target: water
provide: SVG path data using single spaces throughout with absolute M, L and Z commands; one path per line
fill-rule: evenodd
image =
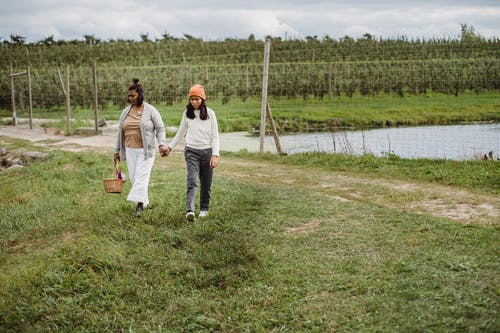
M 344 153 L 359 154 L 370 153 L 380 157 L 389 153 L 398 155 L 403 158 L 427 158 L 436 159 L 467 160 L 474 159 L 492 151 L 496 160 L 500 155 L 500 123 L 490 124 L 407 127 L 376 129 L 360 131 L 321 132 L 280 135 L 280 141 L 283 151 L 289 154 L 318 151 L 330 153 Z M 236 151 L 245 149 L 251 152 L 258 152 L 260 148 L 260 139 L 245 132 L 221 133 L 221 150 Z M 273 136 L 265 136 L 265 151 L 276 152 Z

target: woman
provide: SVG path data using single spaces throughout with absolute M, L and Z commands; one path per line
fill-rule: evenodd
M 155 158 L 155 138 L 159 145 L 159 152 L 163 155 L 166 149 L 166 143 L 165 128 L 160 114 L 156 108 L 144 101 L 144 90 L 138 79 L 133 79 L 128 89 L 128 100 L 131 105 L 124 109 L 120 117 L 116 142 L 114 150 L 114 162 L 116 163 L 122 160 L 127 162 L 129 177 L 131 184 L 131 188 L 126 200 L 137 203 L 134 215 L 138 217 L 149 204 L 148 189 L 151 172 Z
M 213 173 L 213 168 L 218 167 L 219 151 L 219 137 L 217 121 L 214 111 L 207 107 L 205 102 L 206 98 L 203 86 L 196 84 L 189 91 L 189 101 L 183 113 L 179 128 L 173 140 L 167 147 L 165 151 L 165 155 L 169 155 L 171 151 L 186 134 L 185 149 L 185 158 L 187 169 L 187 207 L 186 220 L 193 221 L 195 217 L 195 199 L 199 179 L 201 185 L 200 198 L 200 210 L 199 217 L 204 217 L 208 215 L 211 193 L 211 188 Z

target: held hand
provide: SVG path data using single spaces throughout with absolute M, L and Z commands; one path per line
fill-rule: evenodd
M 165 155 L 165 147 L 164 145 L 160 145 L 159 148 L 159 150 L 160 156 L 164 157 Z
M 170 147 L 166 146 L 163 146 L 163 145 L 159 147 L 160 154 L 162 157 L 169 156 L 171 150 Z
M 114 157 L 113 159 L 115 164 L 119 163 L 120 161 L 120 154 L 118 153 L 114 153 Z
M 219 158 L 218 156 L 212 156 L 210 162 L 210 167 L 212 168 L 216 168 L 218 166 L 218 162 Z

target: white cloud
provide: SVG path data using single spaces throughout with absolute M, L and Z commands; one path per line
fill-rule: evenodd
M 177 37 L 187 34 L 205 39 L 246 38 L 253 33 L 258 39 L 268 35 L 279 37 L 329 36 L 335 38 L 340 38 L 346 35 L 356 38 L 368 33 L 378 37 L 389 38 L 404 36 L 411 38 L 456 37 L 460 34 L 460 23 L 474 26 L 476 32 L 488 38 L 500 36 L 500 1 L 486 0 L 479 1 L 451 0 L 398 1 L 392 0 L 372 1 L 284 0 L 255 0 L 251 2 L 223 0 L 206 1 L 186 0 L 150 0 L 144 1 L 120 0 L 93 0 L 79 1 L 45 0 L 34 1 L 24 0 L 0 0 L 0 5 L 4 9 L 0 14 L 0 37 L 8 39 L 10 34 L 17 34 L 27 37 L 27 41 L 36 41 L 52 35 L 57 39 L 82 39 L 84 35 L 92 35 L 101 39 L 139 39 L 141 34 L 148 34 L 151 39 L 158 38 L 166 32 Z

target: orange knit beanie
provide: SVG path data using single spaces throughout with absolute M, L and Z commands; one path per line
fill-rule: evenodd
M 196 84 L 190 88 L 189 93 L 189 97 L 196 96 L 197 96 L 203 99 L 204 101 L 206 98 L 205 92 L 203 86 L 199 84 Z

